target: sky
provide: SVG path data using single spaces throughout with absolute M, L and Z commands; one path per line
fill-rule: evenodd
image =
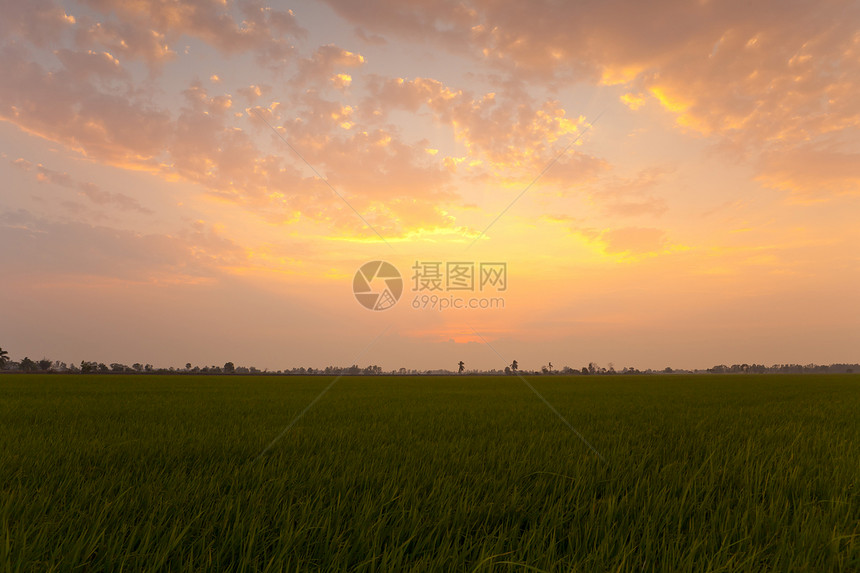
M 252 0 L 0 0 L 0 345 L 14 358 L 154 364 L 159 367 L 226 363 L 270 369 L 374 364 L 391 369 L 501 369 L 516 359 L 521 369 L 574 367 L 705 368 L 718 364 L 860 362 L 860 3 L 853 1 L 503 1 L 338 0 L 283 2 Z

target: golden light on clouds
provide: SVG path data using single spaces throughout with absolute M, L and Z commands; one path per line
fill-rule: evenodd
M 352 77 L 348 74 L 344 73 L 339 73 L 332 77 L 332 83 L 337 87 L 341 89 L 349 87 L 352 81 Z
M 637 110 L 642 107 L 645 103 L 646 99 L 642 95 L 631 93 L 626 93 L 620 97 L 620 100 L 632 110 Z
M 690 101 L 686 101 L 675 95 L 669 95 L 666 88 L 658 86 L 654 86 L 649 89 L 650 93 L 657 99 L 664 108 L 671 112 L 682 115 L 690 108 L 692 104 Z

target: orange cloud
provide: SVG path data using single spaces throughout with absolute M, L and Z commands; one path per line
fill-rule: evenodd
M 642 107 L 645 103 L 645 98 L 641 94 L 627 93 L 620 97 L 620 100 L 631 109 L 635 111 Z
M 765 154 L 760 161 L 758 180 L 769 187 L 788 191 L 800 199 L 816 200 L 839 195 L 860 195 L 860 154 L 820 149 L 805 146 L 788 151 Z
M 610 216 L 637 216 L 641 215 L 660 216 L 668 210 L 667 202 L 655 193 L 670 169 L 653 167 L 639 171 L 633 178 L 624 178 L 615 176 L 591 185 L 590 196 L 593 202 L 600 206 L 603 213 Z
M 0 37 L 6 38 L 12 36 L 25 38 L 37 46 L 46 46 L 63 37 L 64 33 L 74 27 L 76 23 L 76 18 L 65 11 L 62 7 L 58 6 L 52 1 L 42 1 L 38 2 L 8 2 L 3 4 L 3 17 L 0 21 Z
M 142 206 L 138 200 L 125 194 L 103 190 L 93 183 L 77 181 L 67 173 L 55 171 L 40 164 L 35 164 L 23 158 L 19 158 L 10 162 L 15 166 L 27 172 L 33 173 L 39 183 L 51 183 L 66 188 L 77 189 L 81 195 L 85 196 L 92 202 L 99 205 L 116 207 L 121 210 L 134 211 L 151 215 L 153 211 Z
M 86 54 L 82 60 L 68 52 L 60 52 L 59 57 L 64 58 L 73 67 L 47 70 L 37 63 L 28 61 L 24 50 L 6 46 L 0 55 L 0 74 L 6 79 L 0 86 L 0 119 L 11 122 L 30 132 L 79 150 L 94 158 L 117 164 L 133 164 L 142 167 L 155 168 L 170 132 L 169 114 L 152 106 L 144 98 L 133 98 L 101 90 L 88 81 L 88 74 L 78 73 L 81 67 L 103 68 L 104 57 Z M 102 61 L 93 66 L 93 59 Z
M 860 125 L 860 64 L 860 43 L 856 33 L 860 4 L 844 0 L 822 5 L 771 0 L 750 5 L 742 1 L 710 2 L 605 3 L 478 1 L 467 7 L 452 2 L 428 3 L 415 0 L 373 0 L 358 7 L 345 0 L 327 0 L 328 4 L 357 26 L 388 35 L 423 39 L 457 54 L 470 54 L 475 60 L 500 70 L 514 82 L 543 81 L 549 83 L 576 80 L 600 84 L 619 84 L 628 90 L 624 103 L 632 107 L 642 106 L 641 94 L 650 93 L 681 127 L 717 139 L 721 144 L 753 158 L 764 149 L 770 161 L 788 164 L 794 152 L 811 141 L 822 142 L 844 136 L 835 152 L 852 153 L 851 147 L 845 143 Z M 844 186 L 831 184 L 836 193 L 843 193 Z M 776 183 L 781 189 L 797 184 Z
M 337 73 L 346 78 L 341 78 L 341 84 L 348 85 L 349 81 L 344 80 L 350 76 L 343 73 L 346 69 L 356 68 L 365 64 L 365 58 L 361 55 L 344 49 L 332 44 L 328 44 L 317 48 L 313 55 L 300 61 L 298 67 L 298 71 L 293 81 L 300 85 L 312 84 L 317 85 L 332 78 L 333 74 Z
M 467 165 L 474 167 L 487 162 L 491 175 L 506 176 L 518 173 L 533 177 L 551 160 L 557 156 L 563 145 L 582 132 L 585 117 L 570 119 L 558 101 L 548 100 L 538 105 L 525 93 L 511 90 L 499 98 L 495 92 L 477 96 L 465 91 L 453 89 L 434 79 L 418 78 L 413 80 L 372 78 L 370 88 L 371 94 L 364 103 L 364 117 L 384 118 L 389 111 L 399 109 L 416 112 L 424 106 L 432 111 L 437 122 L 451 127 L 456 138 L 464 143 L 469 154 Z M 571 154 L 552 172 L 551 177 L 573 176 L 586 179 L 602 168 L 600 160 L 580 154 Z M 452 166 L 459 165 L 462 161 L 448 162 Z
M 0 241 L 16 251 L 15 259 L 7 261 L 9 271 L 27 277 L 49 275 L 110 277 L 131 281 L 147 281 L 155 277 L 170 276 L 174 278 L 211 276 L 219 273 L 221 268 L 240 263 L 245 257 L 244 252 L 234 243 L 211 229 L 199 226 L 175 235 L 138 233 L 79 222 L 53 222 L 24 211 L 0 214 Z
M 307 33 L 297 22 L 292 11 L 275 9 L 258 2 L 246 1 L 235 3 L 242 20 L 237 20 L 232 11 L 232 2 L 212 2 L 205 0 L 143 0 L 132 2 L 117 0 L 86 0 L 86 4 L 106 18 L 105 22 L 92 22 L 88 19 L 83 20 L 87 29 L 78 35 L 81 42 L 94 41 L 117 48 L 126 47 L 127 55 L 141 57 L 153 65 L 171 57 L 174 51 L 168 46 L 184 35 L 201 39 L 225 54 L 254 53 L 259 64 L 268 67 L 278 67 L 288 62 L 294 50 L 291 39 L 304 37 Z M 122 23 L 116 23 L 110 19 L 115 13 Z
M 165 32 L 153 29 L 148 26 L 130 22 L 98 21 L 89 16 L 81 16 L 75 29 L 76 44 L 83 49 L 90 50 L 100 48 L 126 59 L 143 61 L 153 68 L 157 68 L 176 57 L 176 53 L 170 46 Z
M 215 195 L 245 206 L 274 221 L 295 220 L 296 214 L 334 226 L 343 225 L 342 231 L 366 235 L 367 230 L 354 213 L 342 212 L 340 199 L 298 164 L 291 151 L 276 141 L 281 157 L 265 153 L 242 127 L 237 126 L 232 97 L 227 94 L 210 95 L 201 82 L 194 82 L 184 93 L 186 103 L 176 116 L 156 106 L 146 96 L 128 97 L 98 79 L 113 76 L 129 89 L 134 80 L 104 54 L 58 51 L 61 68 L 47 69 L 29 60 L 26 50 L 6 46 L 0 66 L 0 71 L 7 80 L 0 87 L 0 118 L 24 130 L 75 149 L 94 160 L 126 168 L 146 169 L 172 180 L 178 176 L 201 185 Z M 420 228 L 430 229 L 451 226 L 451 217 L 443 214 L 446 204 L 457 196 L 444 187 L 450 176 L 434 158 L 399 140 L 398 134 L 380 128 L 366 130 L 355 124 L 351 106 L 324 99 L 312 90 L 299 99 L 299 115 L 282 126 L 290 140 L 344 192 L 351 195 L 350 202 L 368 213 L 368 218 L 396 236 Z M 242 94 L 247 97 L 262 97 L 266 88 L 254 86 Z M 357 63 L 359 55 L 339 52 L 346 59 Z M 274 121 L 278 106 L 271 104 L 268 121 Z M 108 200 L 93 190 L 88 191 L 90 199 Z M 321 52 L 334 54 L 337 50 L 327 48 Z M 263 136 L 271 135 L 266 127 Z
M 85 51 L 76 51 L 65 49 L 60 49 L 55 52 L 58 59 L 69 73 L 75 76 L 86 77 L 91 75 L 103 78 L 128 78 L 128 74 L 121 65 L 118 59 L 106 51 L 96 52 L 91 50 Z

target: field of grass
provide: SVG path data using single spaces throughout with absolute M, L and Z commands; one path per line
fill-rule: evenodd
M 324 377 L 253 377 L 4 375 L 0 377 L 0 571 L 738 571 L 860 571 L 860 375 L 772 375 L 596 377 L 535 376 L 528 380 L 605 457 L 605 464 L 517 377 L 343 377 L 261 458 L 260 453 L 332 380 Z

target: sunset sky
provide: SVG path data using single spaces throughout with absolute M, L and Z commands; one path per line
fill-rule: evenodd
M 860 2 L 848 1 L 504 1 L 332 0 L 309 2 L 127 0 L 0 0 L 0 345 L 14 358 L 183 365 L 242 365 L 273 369 L 377 364 L 385 368 L 502 368 L 515 358 L 523 369 L 614 363 L 615 368 L 706 368 L 719 363 L 860 362 Z M 504 309 L 431 310 L 413 308 L 415 262 L 507 263 L 507 290 L 490 294 L 504 298 Z M 403 297 L 388 311 L 367 310 L 353 297 L 353 276 L 362 264 L 388 260 L 404 275 Z

